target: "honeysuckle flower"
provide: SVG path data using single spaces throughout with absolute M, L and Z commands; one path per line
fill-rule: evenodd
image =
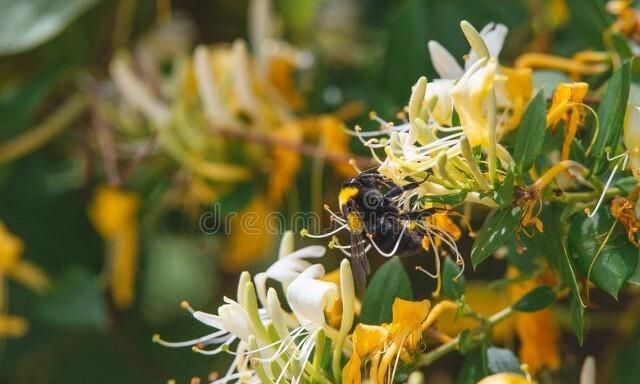
M 106 242 L 107 250 L 107 272 L 112 299 L 117 307 L 123 309 L 129 307 L 133 302 L 135 295 L 135 281 L 137 268 L 138 248 L 138 222 L 137 218 L 140 201 L 136 194 L 114 187 L 104 185 L 98 188 L 93 201 L 89 209 L 89 216 L 96 230 Z
M 625 117 L 623 136 L 623 142 L 629 156 L 629 167 L 633 175 L 640 181 L 640 107 L 636 106 L 628 105 Z
M 476 53 L 472 49 L 466 57 L 464 68 L 458 64 L 457 60 L 453 57 L 450 52 L 436 41 L 432 40 L 427 43 L 434 68 L 442 79 L 448 79 L 457 80 L 461 78 L 466 70 L 468 70 L 479 59 Z M 483 27 L 479 33 L 481 37 L 486 45 L 490 57 L 497 58 L 503 47 L 505 38 L 508 32 L 508 28 L 502 24 L 489 23 Z
M 485 107 L 486 99 L 493 90 L 496 79 L 497 61 L 492 58 L 488 60 L 484 58 L 475 62 L 458 82 L 451 92 L 455 108 L 459 115 L 461 124 L 466 136 L 470 143 L 471 147 L 482 146 L 488 146 L 490 141 L 487 117 L 485 113 Z
M 609 54 L 605 52 L 591 51 L 581 51 L 568 58 L 543 53 L 533 52 L 528 52 L 521 55 L 515 61 L 514 66 L 519 69 L 528 68 L 532 70 L 554 70 L 567 73 L 572 81 L 577 81 L 584 76 L 595 75 L 605 72 L 610 68 L 611 59 Z
M 265 257 L 265 249 L 268 249 L 273 243 L 273 236 L 267 229 L 268 224 L 267 221 L 269 213 L 273 211 L 272 206 L 267 200 L 265 196 L 257 195 L 239 213 L 239 215 L 252 218 L 251 228 L 247 229 L 245 220 L 236 220 L 230 223 L 230 234 L 227 241 L 224 246 L 225 251 L 220 258 L 220 266 L 223 270 L 228 272 L 241 271 Z
M 22 259 L 24 244 L 20 238 L 10 232 L 4 223 L 0 222 L 0 339 L 7 337 L 19 337 L 26 333 L 28 328 L 28 322 L 24 317 L 8 315 L 8 306 L 6 290 L 7 283 L 6 279 L 10 278 L 38 293 L 44 292 L 50 285 L 48 278 L 38 267 L 27 261 Z
M 298 255 L 293 249 L 292 236 L 288 233 L 281 243 L 280 258 L 271 270 L 255 277 L 257 290 L 248 272 L 242 272 L 238 284 L 237 300 L 226 298 L 215 315 L 193 310 L 186 302 L 182 304 L 199 321 L 213 328 L 213 332 L 202 337 L 182 342 L 167 342 L 156 335 L 153 340 L 168 347 L 191 347 L 197 352 L 209 355 L 228 352 L 236 356 L 226 375 L 215 382 L 220 383 L 237 380 L 251 382 L 288 382 L 299 383 L 303 380 L 323 378 L 322 373 L 309 363 L 312 354 L 324 354 L 324 348 L 316 349 L 316 342 L 326 336 L 331 338 L 337 355 L 342 356 L 346 335 L 351 330 L 354 313 L 355 295 L 349 262 L 344 259 L 340 267 L 340 291 L 337 284 L 321 280 L 324 275 L 324 268 L 319 264 L 312 265 L 299 258 L 303 255 L 317 257 L 325 253 L 322 247 L 303 249 Z M 273 277 L 285 285 L 286 299 L 292 312 L 288 313 L 283 309 L 275 289 L 269 288 L 265 298 L 258 299 L 258 295 L 263 295 L 266 277 Z M 342 316 L 339 330 L 329 327 L 323 313 L 339 299 L 342 303 Z
M 248 273 L 243 273 L 239 279 L 238 288 L 238 300 L 236 301 L 225 297 L 223 305 L 218 308 L 218 314 L 212 314 L 193 310 L 187 302 L 180 303 L 182 307 L 188 310 L 196 320 L 214 329 L 214 331 L 207 335 L 190 340 L 179 342 L 171 342 L 161 339 L 159 335 L 154 335 L 153 341 L 168 347 L 191 347 L 194 351 L 208 355 L 212 355 L 231 350 L 233 344 L 237 343 L 234 354 L 236 356 L 225 376 L 213 383 L 224 383 L 241 379 L 247 382 L 257 382 L 257 372 L 249 366 L 249 358 L 253 355 L 247 351 L 252 343 L 258 344 L 256 338 L 260 337 L 260 345 L 265 346 L 269 341 L 265 339 L 264 327 L 269 318 L 267 312 L 263 309 L 259 310 L 247 302 L 247 298 L 251 297 L 251 288 L 250 277 Z M 263 328 L 261 333 L 256 329 L 256 325 Z M 252 348 L 257 349 L 257 345 Z
M 559 341 L 560 331 L 553 312 L 548 308 L 531 313 L 516 313 L 515 318 L 515 329 L 520 341 L 520 347 L 519 356 L 522 363 L 527 364 L 531 373 L 535 374 L 544 368 L 557 369 L 560 365 Z M 537 277 L 508 285 L 508 291 L 511 301 L 515 302 L 531 290 L 542 284 L 554 284 L 555 278 L 550 272 Z M 517 280 L 520 274 L 515 267 L 510 266 L 507 272 L 507 278 Z
M 430 82 L 427 88 L 426 100 L 430 100 L 436 96 L 436 103 L 432 112 L 432 116 L 440 125 L 450 125 L 452 109 L 451 93 L 456 80 L 460 80 L 464 75 L 479 59 L 477 53 L 472 49 L 466 57 L 464 68 L 458 64 L 457 60 L 438 42 L 431 40 L 428 45 L 431 58 L 434 68 L 441 78 Z M 504 81 L 496 82 L 495 87 L 497 102 L 497 107 L 503 110 L 504 115 L 498 123 L 498 135 L 501 136 L 518 125 L 524 108 L 532 95 L 532 76 L 530 70 L 515 69 L 499 66 L 496 71 Z M 479 36 L 483 41 L 487 49 L 488 57 L 497 59 L 502 49 L 508 31 L 507 27 L 501 24 L 489 23 L 479 32 Z
M 365 361 L 369 361 L 370 367 L 367 376 L 379 383 L 393 383 L 398 360 L 408 361 L 417 350 L 422 340 L 422 335 L 424 331 L 428 330 L 443 313 L 457 308 L 457 304 L 447 301 L 443 301 L 431 308 L 431 304 L 428 300 L 416 301 L 408 301 L 396 297 L 392 307 L 392 322 L 377 326 L 361 324 L 356 325 L 353 335 L 353 352 L 343 371 L 344 383 L 361 383 L 363 378 L 362 371 Z
M 163 102 L 155 96 L 149 86 L 142 81 L 134 72 L 131 67 L 130 58 L 125 54 L 121 54 L 116 56 L 110 65 L 110 72 L 113 80 L 116 86 L 126 101 L 135 109 L 139 111 L 156 126 L 163 127 L 169 123 L 170 115 L 169 107 Z
M 278 260 L 268 267 L 266 271 L 256 274 L 254 279 L 259 300 L 264 306 L 267 301 L 267 279 L 271 279 L 280 283 L 286 292 L 290 284 L 304 271 L 313 264 L 305 259 L 315 259 L 323 257 L 327 249 L 321 246 L 309 246 L 294 251 L 293 242 L 293 232 L 287 231 L 282 238 L 279 251 Z
M 577 133 L 579 127 L 584 124 L 588 108 L 583 102 L 588 90 L 588 84 L 583 82 L 578 82 L 574 83 L 562 83 L 557 86 L 553 96 L 552 103 L 547 115 L 547 124 L 554 134 L 560 121 L 564 122 L 565 132 L 565 137 L 563 143 L 561 155 L 561 159 L 565 160 L 569 159 L 571 145 Z
M 310 326 L 314 327 L 326 325 L 324 313 L 324 309 L 332 306 L 334 302 L 338 300 L 338 288 L 335 284 L 318 279 L 325 274 L 324 267 L 318 263 L 307 268 L 294 279 L 289 285 L 287 289 L 287 299 L 291 306 L 293 312 L 302 325 L 306 327 Z

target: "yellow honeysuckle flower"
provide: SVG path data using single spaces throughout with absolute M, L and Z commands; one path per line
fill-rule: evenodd
M 640 41 L 640 11 L 639 11 L 633 7 L 634 1 L 626 0 L 615 0 L 607 2 L 607 10 L 612 14 L 616 16 L 616 20 L 611 27 L 612 30 L 622 34 L 636 42 Z
M 508 295 L 502 290 L 488 288 L 488 282 L 472 281 L 466 283 L 465 296 L 465 302 L 477 313 L 483 316 L 490 316 L 508 306 L 510 303 Z M 469 317 L 456 317 L 454 312 L 444 313 L 438 324 L 438 330 L 452 337 L 456 336 L 461 332 L 465 330 L 472 329 L 480 325 L 480 320 Z M 510 317 L 496 325 L 492 331 L 492 340 L 498 343 L 502 343 L 512 340 L 514 332 L 514 319 Z
M 275 146 L 272 151 L 272 157 L 271 174 L 269 179 L 268 194 L 270 201 L 274 203 L 280 203 L 285 195 L 289 190 L 301 165 L 300 153 L 292 149 L 281 146 Z M 274 138 L 293 144 L 299 144 L 303 139 L 303 133 L 298 123 L 293 122 L 284 125 L 273 134 Z
M 572 58 L 567 58 L 544 53 L 530 52 L 520 55 L 516 60 L 514 66 L 517 68 L 543 69 L 556 70 L 567 73 L 572 80 L 577 80 L 584 76 L 594 75 L 602 73 L 606 71 L 610 68 L 610 57 L 606 52 L 588 51 L 577 52 Z
M 96 230 L 107 243 L 109 284 L 113 301 L 118 308 L 124 309 L 132 304 L 135 294 L 135 280 L 137 267 L 138 247 L 138 226 L 137 217 L 140 200 L 135 193 L 125 191 L 115 187 L 107 186 L 101 186 L 97 190 L 93 201 L 89 209 L 89 216 Z
M 477 384 L 535 384 L 535 382 L 523 376 L 516 374 L 503 372 L 486 377 L 478 382 Z
M 294 79 L 294 74 L 297 68 L 296 67 L 296 62 L 283 55 L 273 56 L 269 65 L 268 79 L 282 96 L 289 106 L 294 110 L 298 110 L 304 107 L 305 103 L 305 99 L 295 86 Z
M 529 367 L 531 373 L 535 374 L 544 368 L 557 369 L 560 364 L 559 345 L 560 332 L 552 310 L 547 308 L 533 313 L 516 313 L 514 317 L 516 331 L 521 343 L 519 354 L 520 360 Z M 511 302 L 515 302 L 527 293 L 547 280 L 553 281 L 553 276 L 542 276 L 513 284 L 508 287 Z M 515 267 L 510 266 L 507 272 L 507 278 L 515 278 L 520 274 Z
M 43 271 L 28 261 L 20 259 L 24 248 L 23 240 L 9 232 L 4 224 L 0 221 L 0 278 L 7 276 L 38 293 L 42 293 L 49 287 L 50 283 L 48 278 Z
M 392 308 L 392 322 L 376 326 L 360 324 L 356 326 L 353 336 L 353 353 L 349 361 L 343 370 L 343 383 L 362 383 L 362 367 L 365 359 L 370 359 L 370 366 L 369 377 L 380 383 L 393 382 L 394 363 L 400 358 L 405 361 L 409 359 L 411 354 L 416 351 L 422 339 L 422 333 L 431 327 L 434 323 L 444 312 L 457 308 L 457 304 L 447 301 L 443 301 L 431 308 L 431 304 L 428 300 L 412 301 L 395 298 Z
M 0 221 L 0 338 L 5 337 L 19 337 L 26 333 L 28 329 L 28 321 L 20 316 L 15 316 L 6 314 L 8 309 L 5 299 L 6 295 L 4 291 L 6 284 L 3 278 L 8 277 L 30 288 L 36 292 L 41 293 L 48 288 L 50 284 L 46 275 L 37 267 L 27 261 L 21 259 L 24 248 L 24 243 L 19 237 L 11 233 L 4 224 Z
M 640 107 L 628 105 L 625 117 L 623 137 L 623 141 L 629 155 L 629 166 L 634 176 L 640 181 Z
M 0 314 L 0 338 L 11 337 L 20 337 L 24 335 L 28 331 L 29 325 L 28 321 L 22 317 L 2 314 Z
M 268 250 L 274 238 L 267 229 L 267 219 L 270 212 L 270 205 L 263 196 L 256 196 L 243 210 L 237 219 L 233 220 L 231 224 L 230 236 L 227 243 L 225 252 L 222 253 L 220 266 L 223 270 L 228 272 L 239 271 L 245 269 L 265 256 L 265 250 Z
M 389 332 L 384 327 L 362 324 L 358 324 L 355 329 L 352 337 L 354 348 L 351 358 L 343 368 L 343 384 L 358 384 L 362 383 L 362 375 L 361 373 L 363 360 L 375 352 L 383 350 L 385 343 L 389 336 Z M 371 367 L 372 372 L 371 376 L 375 377 L 374 367 Z
M 521 119 L 523 112 L 533 93 L 533 88 L 532 71 L 528 68 L 511 68 L 500 66 L 499 70 L 500 74 L 505 76 L 506 80 L 504 83 L 498 82 L 496 86 L 500 87 L 504 86 L 505 92 L 496 92 L 498 97 L 503 93 L 507 95 L 511 105 L 511 114 L 505 127 L 499 134 L 503 136 L 508 132 L 517 127 Z M 503 103 L 498 102 L 499 105 Z
M 572 142 L 577 133 L 579 126 L 583 125 L 586 117 L 587 109 L 583 103 L 583 101 L 588 91 L 588 84 L 583 82 L 578 82 L 574 83 L 563 83 L 559 84 L 554 93 L 552 103 L 547 115 L 547 124 L 554 134 L 560 121 L 564 122 L 565 132 L 565 136 L 562 148 L 561 157 L 562 160 L 568 160 Z

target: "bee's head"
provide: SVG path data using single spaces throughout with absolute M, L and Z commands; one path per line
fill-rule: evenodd
M 360 210 L 358 199 L 362 191 L 362 185 L 355 177 L 346 181 L 343 185 L 339 193 L 338 200 L 340 211 L 345 218 L 350 231 L 360 233 L 363 229 Z

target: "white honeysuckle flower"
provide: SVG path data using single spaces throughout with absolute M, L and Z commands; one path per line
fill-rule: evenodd
M 248 31 L 250 43 L 254 49 L 256 60 L 261 72 L 265 73 L 268 61 L 267 50 L 267 45 L 275 36 L 274 16 L 272 12 L 272 7 L 271 0 L 250 0 L 248 7 Z
M 464 68 L 463 68 L 450 52 L 436 41 L 432 40 L 428 42 L 428 47 L 433 66 L 441 79 L 459 80 L 467 70 L 478 61 L 478 57 L 472 50 L 468 53 Z M 508 32 L 508 28 L 504 25 L 499 23 L 489 23 L 482 28 L 480 35 L 484 41 L 491 57 L 498 58 L 503 47 L 505 38 Z
M 289 285 L 295 278 L 312 264 L 304 259 L 313 258 L 318 258 L 323 257 L 326 251 L 325 247 L 315 245 L 302 248 L 293 252 L 287 252 L 290 248 L 284 249 L 281 245 L 281 252 L 278 260 L 271 265 L 266 271 L 256 274 L 254 280 L 259 300 L 263 306 L 267 306 L 267 279 L 272 279 L 278 281 L 286 292 Z M 283 239 L 283 243 L 287 241 L 286 236 Z
M 477 61 L 465 74 L 458 82 L 451 92 L 452 97 L 455 108 L 459 115 L 461 124 L 466 137 L 472 147 L 480 145 L 484 146 L 488 145 L 490 139 L 487 119 L 485 113 L 485 106 L 486 98 L 493 89 L 496 78 L 497 66 L 497 62 L 495 58 L 485 59 L 484 58 Z
M 169 107 L 157 98 L 146 84 L 136 75 L 131 67 L 129 59 L 126 55 L 120 54 L 110 64 L 110 73 L 118 90 L 124 98 L 132 107 L 140 112 L 143 116 L 151 121 L 156 127 L 163 128 L 168 124 L 170 117 Z
M 256 333 L 246 310 L 238 303 L 226 297 L 224 299 L 225 304 L 219 307 L 218 314 L 219 321 L 222 326 L 222 328 L 235 335 L 246 343 L 250 335 L 255 335 Z
M 314 329 L 326 325 L 324 310 L 335 302 L 339 297 L 338 292 L 338 288 L 335 284 L 317 279 L 325 275 L 325 270 L 323 266 L 319 264 L 314 264 L 301 273 L 295 280 L 290 283 L 287 292 L 287 300 L 293 312 L 303 327 Z
M 233 122 L 233 117 L 229 114 L 228 109 L 224 106 L 223 101 L 218 90 L 218 86 L 219 82 L 216 80 L 212 64 L 209 50 L 206 46 L 200 45 L 195 49 L 193 58 L 194 66 L 194 71 L 198 91 L 207 120 L 213 124 L 224 124 Z
M 451 125 L 453 107 L 453 103 L 451 97 L 451 91 L 455 85 L 455 81 L 447 78 L 433 80 L 428 83 L 425 97 L 425 101 L 430 102 L 435 97 L 436 102 L 431 113 L 432 118 L 440 125 L 449 126 Z
M 446 79 L 455 80 L 461 78 L 464 72 L 464 71 L 458 62 L 450 52 L 438 42 L 434 40 L 430 40 L 428 43 L 428 49 L 434 69 L 441 79 Z
M 238 39 L 233 42 L 231 47 L 230 68 L 231 75 L 235 96 L 237 98 L 238 108 L 243 112 L 254 117 L 257 112 L 257 105 L 256 96 L 253 89 L 251 76 L 252 72 L 252 64 L 248 53 L 246 43 L 242 40 Z
M 483 27 L 479 34 L 484 41 L 489 53 L 489 57 L 497 59 L 503 47 L 506 36 L 508 33 L 508 29 L 505 25 L 498 23 L 489 23 Z M 465 62 L 465 70 L 468 70 L 479 59 L 472 49 L 469 53 L 468 58 Z

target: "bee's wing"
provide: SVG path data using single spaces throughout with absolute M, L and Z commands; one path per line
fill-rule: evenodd
M 366 278 L 370 271 L 370 266 L 365 251 L 365 242 L 360 233 L 353 231 L 351 233 L 351 264 L 357 292 L 363 294 L 366 286 Z

